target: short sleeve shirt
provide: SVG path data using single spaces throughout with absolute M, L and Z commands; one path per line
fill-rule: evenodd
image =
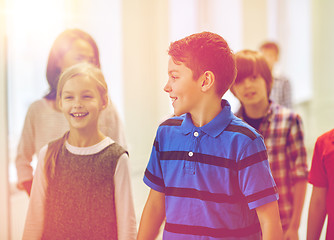
M 330 130 L 318 138 L 315 145 L 312 162 L 311 169 L 309 175 L 309 182 L 317 187 L 323 187 L 328 189 L 326 199 L 326 207 L 328 215 L 328 219 L 327 234 L 326 239 L 334 239 L 334 208 L 333 204 L 334 200 L 334 129 Z
M 145 172 L 144 181 L 150 188 L 165 194 L 166 223 L 164 231 L 164 239 L 260 239 L 260 227 L 255 208 L 278 199 L 277 189 L 270 170 L 266 149 L 262 138 L 255 130 L 233 115 L 230 106 L 227 101 L 223 100 L 222 105 L 223 109 L 212 121 L 201 127 L 196 127 L 192 122 L 190 114 L 187 114 L 169 119 L 159 126 L 153 146 L 150 159 Z
M 295 113 L 291 110 L 275 103 L 271 100 L 269 108 L 266 114 L 263 118 L 258 129 L 264 138 L 265 143 L 268 153 L 272 174 L 277 185 L 280 198 L 278 202 L 279 206 L 280 216 L 283 229 L 287 229 L 291 221 L 293 213 L 293 185 L 300 180 L 307 180 L 308 173 L 306 149 L 304 142 L 304 137 L 302 120 L 299 115 Z M 242 106 L 241 109 L 235 114 L 240 117 L 244 116 L 244 109 Z

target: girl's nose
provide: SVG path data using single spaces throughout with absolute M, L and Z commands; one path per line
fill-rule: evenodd
M 80 99 L 76 99 L 74 102 L 74 106 L 72 107 L 81 108 L 82 107 L 82 103 Z

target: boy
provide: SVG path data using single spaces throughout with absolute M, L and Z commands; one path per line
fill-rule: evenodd
M 313 240 L 314 239 L 319 239 L 323 226 L 326 215 L 328 214 L 328 218 L 326 239 L 334 239 L 334 206 L 333 208 L 334 197 L 334 128 L 320 136 L 317 140 L 314 150 L 312 164 L 309 176 L 309 182 L 313 185 L 313 189 L 309 209 L 307 239 Z
M 290 110 L 279 105 L 269 100 L 270 92 L 273 80 L 268 64 L 261 53 L 249 50 L 245 50 L 236 53 L 236 63 L 238 73 L 235 82 L 231 88 L 232 93 L 238 98 L 241 104 L 241 108 L 236 114 L 257 130 L 263 135 L 268 152 L 270 167 L 277 186 L 280 198 L 278 202 L 283 230 L 286 239 L 298 239 L 298 231 L 305 195 L 308 173 L 307 168 L 306 149 L 304 144 L 301 118 Z
M 274 81 L 270 96 L 270 99 L 279 104 L 288 108 L 292 108 L 292 98 L 291 85 L 289 79 L 288 79 L 284 76 L 280 75 L 276 75 L 274 72 L 274 67 L 277 62 L 278 62 L 279 56 L 279 49 L 278 45 L 274 42 L 273 42 L 267 41 L 269 42 L 264 42 L 260 47 L 260 51 L 263 55 L 267 61 L 269 67 L 274 77 Z
M 261 229 L 264 239 L 281 239 L 282 232 L 278 209 L 276 186 L 271 175 L 265 147 L 261 136 L 239 119 L 234 116 L 227 101 L 220 99 L 234 81 L 236 72 L 234 55 L 223 38 L 216 34 L 204 32 L 189 36 L 171 44 L 168 53 L 170 57 L 168 68 L 169 79 L 164 89 L 171 99 L 176 117 L 167 120 L 159 126 L 153 147 L 149 163 L 145 172 L 144 181 L 151 189 L 142 216 L 138 236 L 139 240 L 153 240 L 166 216 L 166 222 L 163 235 L 163 239 L 261 239 Z

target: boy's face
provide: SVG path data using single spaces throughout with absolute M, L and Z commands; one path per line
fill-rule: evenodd
M 239 83 L 235 83 L 232 87 L 234 91 L 235 95 L 244 106 L 246 107 L 250 105 L 267 104 L 268 104 L 269 101 L 267 93 L 267 88 L 265 80 L 259 75 L 255 75 L 257 76 L 250 76 L 244 79 L 240 82 Z
M 167 83 L 164 88 L 164 91 L 166 91 L 171 99 L 174 110 L 174 114 L 178 116 L 183 114 L 188 113 L 192 114 L 196 109 L 200 100 L 201 86 L 200 80 L 194 80 L 193 77 L 192 70 L 184 65 L 184 63 L 176 64 L 170 57 L 168 65 L 168 73 L 169 77 Z

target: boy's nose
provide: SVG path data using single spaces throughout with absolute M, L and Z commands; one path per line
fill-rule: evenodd
M 170 82 L 167 82 L 164 88 L 165 93 L 166 92 L 170 92 L 171 90 L 169 83 Z
M 252 84 L 252 83 L 249 79 L 245 79 L 244 82 L 244 86 L 247 88 L 251 86 Z

